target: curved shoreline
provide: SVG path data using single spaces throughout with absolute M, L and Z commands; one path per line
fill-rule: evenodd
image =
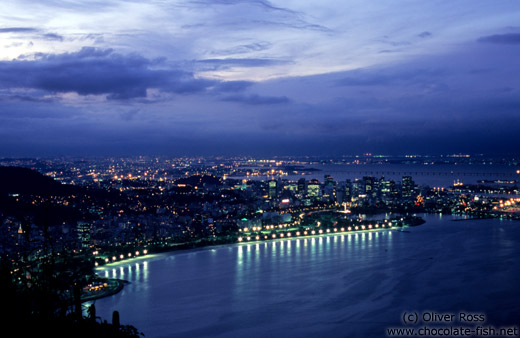
M 300 237 L 287 237 L 269 238 L 260 240 L 244 241 L 222 241 L 219 243 L 202 241 L 198 242 L 183 243 L 177 246 L 169 248 L 162 248 L 162 250 L 158 250 L 153 253 L 165 253 L 177 251 L 181 251 L 206 248 L 214 246 L 220 246 L 234 244 L 244 244 L 257 242 L 274 241 L 306 238 L 341 235 L 365 232 L 372 232 L 386 230 L 392 230 L 392 228 L 401 228 L 404 226 L 393 226 L 395 227 L 362 229 L 351 231 L 325 232 L 305 235 Z M 119 282 L 116 288 L 96 295 L 89 296 L 82 298 L 82 302 L 93 301 L 102 298 L 108 297 L 116 294 L 123 290 L 125 284 L 130 283 L 126 280 L 114 279 L 107 279 L 107 280 Z M 411 227 L 422 225 L 426 222 L 422 217 L 414 217 L 413 222 L 407 225 Z M 144 258 L 145 256 L 139 257 Z
M 108 297 L 116 294 L 123 290 L 124 286 L 129 283 L 128 281 L 119 279 L 105 279 L 108 281 L 116 282 L 117 284 L 115 288 L 108 288 L 108 290 L 104 291 L 91 295 L 86 296 L 82 296 L 81 299 L 82 303 L 85 302 L 94 301 L 98 299 Z

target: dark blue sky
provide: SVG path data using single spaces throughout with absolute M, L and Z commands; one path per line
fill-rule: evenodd
M 7 4 L 0 25 L 0 156 L 105 155 L 158 154 L 237 154 L 252 155 L 394 153 L 520 153 L 520 4 L 516 1 L 391 1 L 349 1 L 347 5 L 333 1 L 283 1 L 242 0 L 149 2 L 127 1 L 78 2 L 72 1 L 19 1 Z

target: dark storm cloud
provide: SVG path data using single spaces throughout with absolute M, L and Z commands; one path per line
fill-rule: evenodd
M 162 61 L 150 60 L 136 54 L 126 55 L 117 54 L 110 49 L 98 49 L 90 47 L 85 47 L 76 53 L 53 54 L 38 54 L 36 60 L 24 60 L 4 61 L 0 62 L 0 88 L 18 88 L 37 89 L 55 93 L 75 92 L 81 95 L 92 95 L 107 94 L 110 99 L 126 99 L 146 96 L 146 89 L 151 88 L 157 88 L 164 91 L 176 93 L 191 93 L 200 92 L 215 84 L 215 81 L 194 78 L 193 74 L 181 70 L 163 69 L 154 69 Z
M 484 43 L 507 44 L 520 44 L 520 33 L 509 33 L 507 34 L 500 34 L 481 37 L 476 41 Z
M 261 96 L 254 94 L 252 95 L 237 95 L 229 96 L 222 98 L 222 101 L 235 102 L 251 105 L 265 105 L 282 104 L 289 103 L 290 99 L 285 96 Z

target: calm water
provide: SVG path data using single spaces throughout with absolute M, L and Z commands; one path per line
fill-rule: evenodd
M 309 172 L 304 175 L 291 175 L 282 177 L 289 180 L 297 180 L 304 177 L 308 180 L 315 178 L 324 181 L 324 175 L 332 175 L 336 181 L 340 181 L 360 179 L 364 176 L 372 176 L 378 178 L 383 176 L 387 179 L 391 179 L 397 182 L 401 182 L 402 176 L 411 175 L 413 179 L 417 184 L 435 187 L 446 187 L 451 185 L 458 180 L 467 184 L 474 184 L 481 180 L 520 180 L 520 175 L 515 172 L 520 168 L 514 166 L 490 164 L 486 165 L 482 164 L 475 164 L 471 165 L 465 164 L 458 165 L 452 164 L 420 165 L 422 164 L 363 164 L 357 165 L 353 164 L 349 165 L 343 164 L 316 164 L 312 165 L 305 165 L 304 168 L 309 168 L 320 169 L 317 171 Z M 266 179 L 266 176 L 251 176 L 250 179 Z
M 406 232 L 388 231 L 233 245 L 163 255 L 105 268 L 99 271 L 99 275 L 126 279 L 131 282 L 120 294 L 96 301 L 97 314 L 109 320 L 113 310 L 119 310 L 122 324 L 133 324 L 148 337 L 385 337 L 385 328 L 402 326 L 400 319 L 403 312 L 429 310 L 454 313 L 465 311 L 485 313 L 489 325 L 519 325 L 520 303 L 520 263 L 520 222 L 492 220 L 452 221 L 451 216 L 425 216 L 427 223 Z

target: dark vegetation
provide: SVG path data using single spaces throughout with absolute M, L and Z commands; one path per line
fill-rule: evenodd
M 0 335 L 6 337 L 139 337 L 140 333 L 134 327 L 127 325 L 120 325 L 117 312 L 111 323 L 96 316 L 94 307 L 85 316 L 80 291 L 94 278 L 93 263 L 89 258 L 72 253 L 64 247 L 57 247 L 55 242 L 51 237 L 49 224 L 64 221 L 69 221 L 87 217 L 72 207 L 51 205 L 46 203 L 34 205 L 19 197 L 27 195 L 45 198 L 74 195 L 96 199 L 106 198 L 108 194 L 79 187 L 61 184 L 50 178 L 26 168 L 0 167 L 0 215 L 8 215 L 22 220 L 23 238 L 13 248 L 8 238 L 0 238 L 0 324 L 3 331 Z M 29 224 L 33 222 L 38 225 L 37 232 Z M 39 246 L 34 245 L 37 235 Z

